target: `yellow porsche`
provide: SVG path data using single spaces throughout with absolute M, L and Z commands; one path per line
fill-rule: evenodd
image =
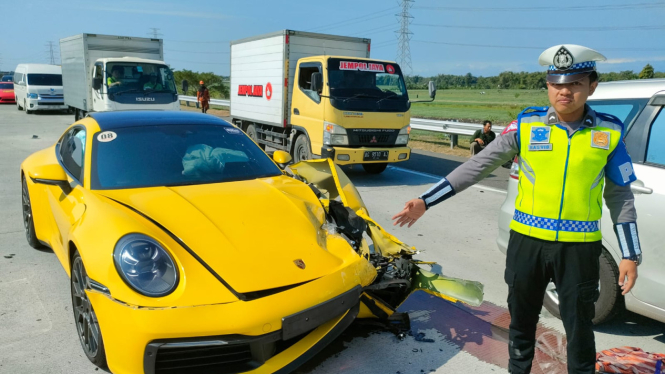
M 114 373 L 288 373 L 309 359 L 358 318 L 390 318 L 409 294 L 419 289 L 447 299 L 477 305 L 482 301 L 482 284 L 452 279 L 422 269 L 429 264 L 413 259 L 417 252 L 383 230 L 370 216 L 358 192 L 340 168 L 327 159 L 290 164 L 290 155 L 280 150 L 269 156 L 239 129 L 220 119 L 195 112 L 98 112 L 71 125 L 53 146 L 30 155 L 21 165 L 23 217 L 27 242 L 33 247 L 50 247 L 70 277 L 74 321 L 84 352 L 93 363 Z

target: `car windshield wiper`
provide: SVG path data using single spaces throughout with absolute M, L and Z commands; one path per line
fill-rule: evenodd
M 144 93 L 144 91 L 137 89 L 132 89 L 130 90 L 117 92 L 111 93 L 114 95 L 119 95 L 127 93 Z
M 380 98 L 377 96 L 371 95 L 363 93 L 359 93 L 357 94 L 356 94 L 343 100 L 343 102 L 345 102 L 352 99 L 359 98 Z

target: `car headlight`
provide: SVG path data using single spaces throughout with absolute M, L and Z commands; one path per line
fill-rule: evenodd
M 38 98 L 38 94 L 34 93 L 27 93 L 27 98 L 32 99 L 36 99 Z
M 396 144 L 400 145 L 402 144 L 406 145 L 408 142 L 411 128 L 409 124 L 401 129 L 398 135 L 396 140 Z
M 151 297 L 161 297 L 170 294 L 178 284 L 178 274 L 173 260 L 162 246 L 155 240 L 145 235 L 139 234 L 129 234 L 120 239 L 115 247 L 114 258 L 116 269 L 124 281 L 133 289 L 140 294 Z
M 336 124 L 324 121 L 324 125 L 323 143 L 327 145 L 348 145 L 348 138 L 347 134 L 346 129 Z

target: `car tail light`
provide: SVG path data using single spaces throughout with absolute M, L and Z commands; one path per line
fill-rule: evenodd
M 513 163 L 510 170 L 510 177 L 514 179 L 519 179 L 519 170 L 520 170 L 518 162 L 519 160 L 517 156 L 516 156 L 513 161 Z

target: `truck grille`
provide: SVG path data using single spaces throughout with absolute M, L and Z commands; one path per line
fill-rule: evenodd
M 400 130 L 392 129 L 347 129 L 347 133 L 349 140 L 349 146 L 366 147 L 385 147 L 394 145 L 398 134 Z

